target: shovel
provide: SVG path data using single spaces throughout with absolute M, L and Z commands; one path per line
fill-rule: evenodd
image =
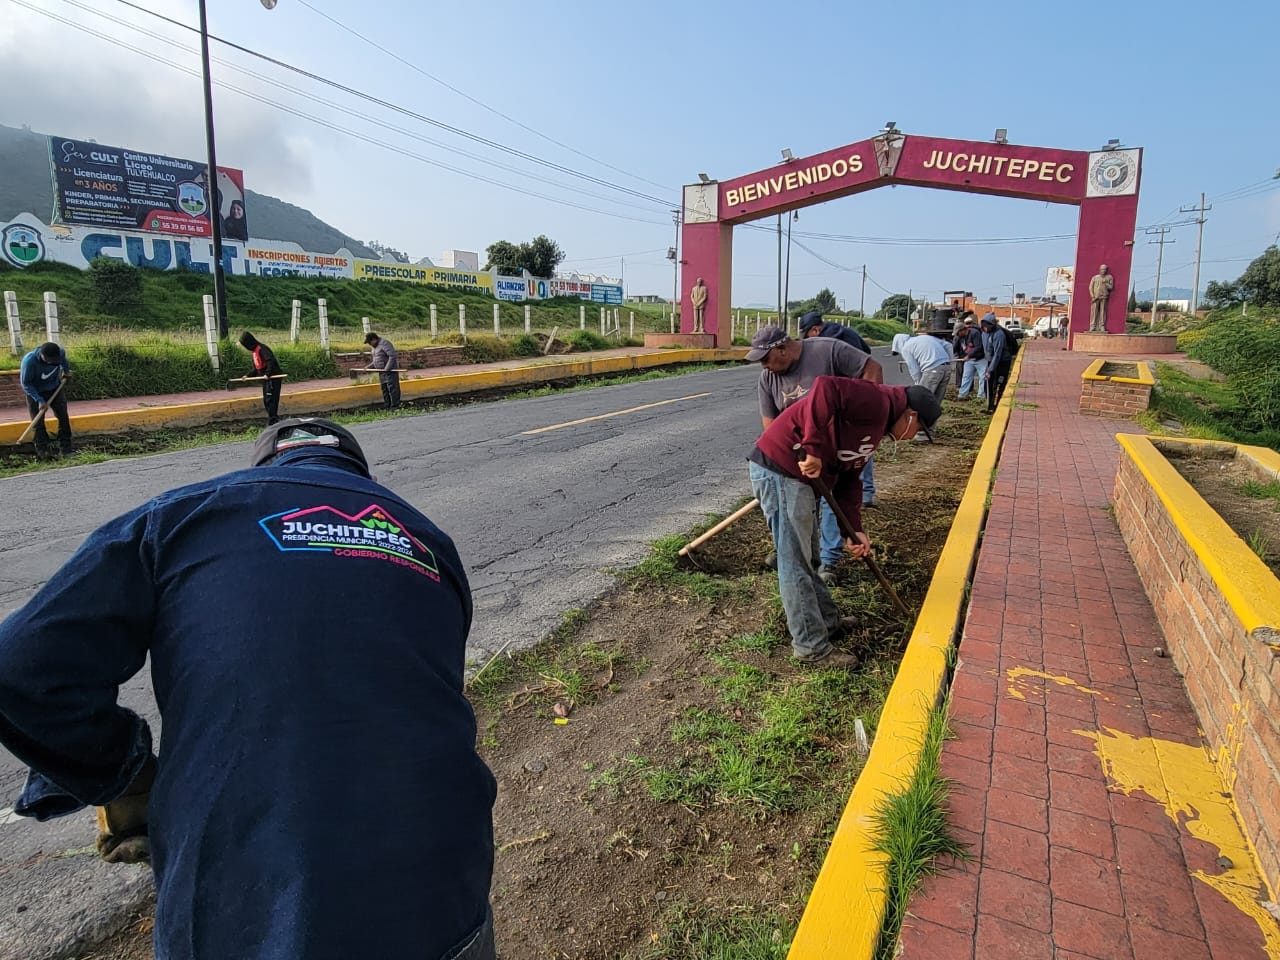
M 64 387 L 66 382 L 65 376 L 60 379 L 58 386 L 50 397 L 42 403 L 37 412 L 26 429 L 25 429 L 16 442 L 16 444 L 21 444 L 34 429 L 37 424 L 45 417 L 53 401 L 60 393 Z
M 837 518 L 842 535 L 856 542 L 852 526 L 841 508 L 835 500 L 829 487 L 824 479 L 820 477 L 810 479 L 815 489 L 826 501 Z M 886 593 L 893 605 L 902 616 L 910 618 L 910 612 L 872 555 L 868 553 L 863 559 Z

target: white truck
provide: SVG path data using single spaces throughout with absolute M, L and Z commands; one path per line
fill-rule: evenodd
M 999 324 L 1009 331 L 1017 339 L 1024 339 L 1025 333 L 1021 321 L 1018 317 L 999 319 Z

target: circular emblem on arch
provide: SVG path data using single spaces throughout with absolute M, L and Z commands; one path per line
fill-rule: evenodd
M 45 246 L 39 230 L 25 224 L 15 223 L 7 225 L 0 234 L 0 253 L 7 262 L 17 267 L 22 268 L 41 261 L 45 255 Z
M 1091 155 L 1088 175 L 1087 196 L 1094 197 L 1129 195 L 1136 192 L 1138 168 L 1137 151 L 1127 150 L 1097 152 Z

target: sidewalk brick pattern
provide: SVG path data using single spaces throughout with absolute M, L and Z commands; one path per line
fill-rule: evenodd
M 1092 739 L 1074 731 L 1110 730 L 1201 746 L 1195 715 L 1171 662 L 1152 653 L 1163 642 L 1156 619 L 1108 507 L 1118 460 L 1115 432 L 1136 432 L 1138 427 L 1079 414 L 1080 375 L 1091 358 L 1061 351 L 1053 340 L 1028 343 L 980 552 L 951 696 L 955 738 L 944 745 L 943 773 L 955 782 L 950 801 L 952 822 L 973 859 L 948 866 L 917 893 L 902 931 L 902 957 L 938 960 L 1196 960 L 1209 957 L 1248 960 L 1268 957 L 1258 925 L 1205 883 L 1190 878 L 1194 869 L 1217 875 L 1216 847 L 1196 839 L 1146 794 L 1109 789 Z

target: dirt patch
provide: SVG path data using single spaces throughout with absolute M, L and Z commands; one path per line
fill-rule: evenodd
M 587 610 L 569 611 L 561 628 L 539 648 L 492 661 L 472 685 L 482 753 L 498 778 L 493 891 L 499 953 L 503 960 L 701 960 L 711 957 L 782 960 L 861 763 L 853 723 L 861 718 L 871 736 L 912 625 L 893 611 L 873 578 L 861 565 L 846 566 L 834 595 L 843 614 L 857 616 L 858 625 L 840 645 L 864 658 L 857 671 L 811 670 L 791 661 L 774 573 L 763 565 L 772 545 L 761 513 L 754 511 L 683 561 L 675 556 L 686 535 L 665 538 L 645 562 Z M 878 509 L 866 511 L 865 523 L 886 574 L 913 611 L 921 603 L 988 420 L 980 411 L 949 401 L 937 443 L 889 443 L 877 453 Z M 136 927 L 84 960 L 152 960 L 144 929 Z
M 498 848 L 493 891 L 500 954 L 506 960 L 565 958 L 700 958 L 706 956 L 782 956 L 862 760 L 854 748 L 853 719 L 860 717 L 872 733 L 911 626 L 891 610 L 874 579 L 860 566 L 847 567 L 835 595 L 843 613 L 857 615 L 860 623 L 840 645 L 865 660 L 859 671 L 821 679 L 838 687 L 836 705 L 814 692 L 814 675 L 791 661 L 773 574 L 763 566 L 772 545 L 762 515 L 755 511 L 696 551 L 689 561 L 668 564 L 612 591 L 547 645 L 504 665 L 511 675 L 474 692 L 484 753 L 500 783 L 495 823 Z M 986 417 L 950 403 L 939 444 L 904 443 L 877 453 L 878 509 L 867 511 L 866 525 L 887 575 L 913 610 L 922 599 L 968 475 Z M 830 710 L 816 735 L 776 754 L 752 755 L 753 738 L 768 737 L 769 710 L 784 702 L 800 703 L 799 712 Z M 610 666 L 587 670 L 585 703 L 570 696 L 565 671 L 581 650 L 598 659 L 607 650 Z M 774 782 L 761 766 L 788 766 L 789 783 Z M 683 537 L 658 547 L 673 554 Z
M 1183 456 L 1166 452 L 1169 461 L 1206 501 L 1271 569 L 1280 578 L 1280 480 L 1262 481 L 1251 466 L 1237 458 L 1212 458 Z
M 1137 363 L 1118 361 L 1108 361 L 1103 363 L 1098 374 L 1105 377 L 1120 377 L 1134 379 L 1138 377 Z

